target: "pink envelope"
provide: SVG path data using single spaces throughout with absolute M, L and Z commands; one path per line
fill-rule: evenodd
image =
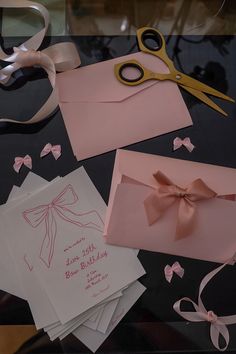
M 75 156 L 80 160 L 110 151 L 114 149 L 147 139 L 169 132 L 192 125 L 192 121 L 177 85 L 169 81 L 162 82 L 151 81 L 132 87 L 121 84 L 116 78 L 114 72 L 114 65 L 119 62 L 130 59 L 137 59 L 148 68 L 161 73 L 168 72 L 166 65 L 159 59 L 153 56 L 139 52 L 111 60 L 87 66 L 71 71 L 64 72 L 57 75 L 57 82 L 59 89 L 60 107 Z
M 236 170 L 234 169 L 158 156 L 122 150 L 117 151 L 110 196 L 105 223 L 105 238 L 107 243 L 117 245 L 154 251 L 198 259 L 223 263 L 231 257 L 236 248 L 236 202 L 217 198 L 197 202 L 197 221 L 193 232 L 185 238 L 179 240 L 175 240 L 175 234 L 177 218 L 178 201 L 168 208 L 157 222 L 149 227 L 143 202 L 153 191 L 157 187 L 157 183 L 152 174 L 159 170 L 177 185 L 186 188 L 193 180 L 200 178 L 219 195 L 236 194 Z

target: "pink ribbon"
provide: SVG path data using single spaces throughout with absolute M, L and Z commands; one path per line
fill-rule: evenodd
M 40 251 L 40 258 L 49 269 L 50 267 L 54 252 L 55 241 L 57 233 L 57 227 L 56 216 L 67 222 L 83 228 L 87 228 L 95 230 L 99 232 L 103 232 L 103 221 L 98 212 L 93 210 L 83 213 L 77 213 L 72 210 L 72 206 L 78 201 L 78 197 L 75 192 L 72 186 L 68 185 L 57 197 L 53 199 L 51 203 L 43 205 L 40 205 L 32 209 L 27 210 L 23 212 L 23 216 L 27 222 L 34 228 L 37 228 L 41 223 L 45 223 L 45 234 Z
M 210 336 L 213 344 L 218 350 L 223 351 L 227 349 L 229 342 L 229 332 L 226 325 L 235 324 L 236 322 L 236 315 L 218 317 L 212 310 L 208 311 L 205 307 L 201 299 L 201 295 L 205 287 L 212 278 L 228 264 L 234 264 L 236 260 L 235 254 L 229 261 L 225 263 L 206 275 L 201 282 L 199 289 L 198 302 L 197 304 L 187 297 L 185 297 L 177 301 L 173 306 L 174 310 L 181 316 L 188 321 L 195 322 L 199 322 L 206 321 L 210 323 Z M 195 311 L 192 312 L 188 311 L 182 311 L 180 308 L 183 301 L 188 302 L 192 304 Z M 224 338 L 225 346 L 221 348 L 219 342 L 220 335 Z
M 159 171 L 153 175 L 159 186 L 144 200 L 144 205 L 149 225 L 153 224 L 160 219 L 164 213 L 174 202 L 179 201 L 176 231 L 176 239 L 180 239 L 186 237 L 191 234 L 194 228 L 196 220 L 197 203 L 196 202 L 210 199 L 216 197 L 216 193 L 212 190 L 199 178 L 193 181 L 187 188 L 183 188 L 176 185 L 161 172 Z
M 32 169 L 32 160 L 30 156 L 28 155 L 24 156 L 26 157 L 15 157 L 15 161 L 13 167 L 16 172 L 19 173 L 20 169 L 21 169 L 22 165 L 24 165 L 30 169 Z
M 6 61 L 9 64 L 0 70 L 0 83 L 6 85 L 15 71 L 21 68 L 33 66 L 40 66 L 46 71 L 52 87 L 52 91 L 48 99 L 34 116 L 27 121 L 22 121 L 24 122 L 6 118 L 0 119 L 0 122 L 11 122 L 21 124 L 29 124 L 36 123 L 46 118 L 52 114 L 58 105 L 58 94 L 56 84 L 56 71 L 65 71 L 73 69 L 80 65 L 80 60 L 79 55 L 74 44 L 70 42 L 55 44 L 41 51 L 37 51 L 41 44 L 44 38 L 48 28 L 50 20 L 48 11 L 43 5 L 27 0 L 1 0 L 0 7 L 5 8 L 31 8 L 39 12 L 42 16 L 44 20 L 44 28 L 18 47 L 14 47 L 14 53 L 10 55 L 6 54 L 0 46 L 0 60 Z
M 190 138 L 188 137 L 187 137 L 183 139 L 182 139 L 178 137 L 176 137 L 173 142 L 173 149 L 174 151 L 178 149 L 182 146 L 185 146 L 189 152 L 192 152 L 195 147 L 191 142 Z
M 179 262 L 174 262 L 172 266 L 168 265 L 165 266 L 164 271 L 165 276 L 166 280 L 170 283 L 172 279 L 174 273 L 178 275 L 181 279 L 183 277 L 184 273 L 184 269 L 180 266 Z
M 227 200 L 236 201 L 236 194 L 227 194 L 229 195 L 224 195 L 218 196 L 218 198 Z
M 50 153 L 52 153 L 55 159 L 57 160 L 61 155 L 61 146 L 59 145 L 53 145 L 49 143 L 47 144 L 46 144 L 42 151 L 41 150 L 40 157 L 43 157 L 49 154 Z

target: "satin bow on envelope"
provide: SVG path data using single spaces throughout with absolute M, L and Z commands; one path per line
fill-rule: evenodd
M 165 253 L 175 255 L 210 261 L 223 262 L 231 257 L 232 249 L 236 249 L 236 240 L 235 236 L 236 224 L 236 202 L 231 200 L 217 198 L 220 196 L 236 194 L 236 170 L 223 167 L 135 152 L 118 149 L 116 157 L 105 224 L 104 234 L 106 242 L 110 244 Z M 157 221 L 150 226 L 147 221 L 147 214 L 143 203 L 153 196 L 150 201 L 154 204 L 150 206 L 156 216 L 162 214 Z M 152 173 L 157 170 L 162 171 L 169 179 L 175 182 L 175 186 L 169 184 L 165 176 L 160 186 Z M 180 222 L 182 235 L 176 239 L 176 227 Z M 191 197 L 186 195 L 186 190 L 178 190 L 177 185 L 191 190 Z M 195 195 L 196 185 L 191 183 L 200 178 L 204 183 L 197 181 L 197 187 L 201 187 Z M 161 189 L 161 204 L 156 198 Z M 189 231 L 189 226 L 192 231 L 186 236 L 185 230 Z M 175 195 L 179 191 L 181 196 Z
M 227 325 L 236 323 L 236 315 L 226 316 L 217 316 L 212 310 L 208 311 L 204 305 L 202 300 L 201 295 L 204 289 L 208 283 L 217 273 L 223 269 L 226 265 L 235 263 L 235 256 L 224 264 L 218 267 L 214 270 L 206 275 L 201 282 L 199 287 L 198 302 L 197 304 L 187 297 L 185 297 L 177 301 L 173 306 L 174 310 L 181 316 L 188 321 L 195 322 L 200 322 L 205 321 L 210 323 L 210 336 L 213 344 L 218 350 L 223 351 L 227 349 L 229 342 L 229 332 L 227 328 Z M 185 311 L 181 310 L 181 303 L 185 301 L 191 303 L 195 311 Z M 224 339 L 225 344 L 224 347 L 220 347 L 220 337 L 221 335 Z
M 192 121 L 178 88 L 175 83 L 168 81 L 163 82 L 151 81 L 132 87 L 121 84 L 116 78 L 114 72 L 114 64 L 130 59 L 136 59 L 149 68 L 164 73 L 168 72 L 166 65 L 159 59 L 147 54 L 139 52 L 118 58 L 87 66 L 57 75 L 57 83 L 59 88 L 60 106 L 70 140 L 74 153 L 79 161 L 124 146 L 192 125 Z
M 102 232 L 103 228 L 103 222 L 97 211 L 93 210 L 83 213 L 75 213 L 71 207 L 78 201 L 78 197 L 71 185 L 68 185 L 57 197 L 53 199 L 51 203 L 44 205 L 40 205 L 32 209 L 23 212 L 23 216 L 27 222 L 34 228 L 38 227 L 43 221 L 45 224 L 45 234 L 40 251 L 40 258 L 49 269 L 50 267 L 54 252 L 55 241 L 57 233 L 57 227 L 56 216 L 70 223 L 83 228 L 90 228 Z
M 182 188 L 172 183 L 162 172 L 159 171 L 153 175 L 157 182 L 158 186 L 153 193 L 144 200 L 144 204 L 149 224 L 150 225 L 154 224 L 170 206 L 177 201 L 179 203 L 176 232 L 176 239 L 179 239 L 188 236 L 192 231 L 194 227 L 196 218 L 196 202 L 216 197 L 216 193 L 209 188 L 200 178 L 195 180 L 186 188 Z

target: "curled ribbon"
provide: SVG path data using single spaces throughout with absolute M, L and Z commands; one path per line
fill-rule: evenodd
M 184 274 L 184 270 L 179 263 L 180 262 L 174 262 L 172 266 L 168 265 L 165 266 L 164 271 L 165 276 L 166 280 L 170 283 L 172 279 L 174 273 L 178 275 L 181 279 L 182 278 Z
M 40 157 L 43 157 L 47 155 L 51 152 L 56 160 L 61 156 L 61 146 L 59 145 L 53 145 L 49 143 L 47 144 L 46 144 L 42 151 L 41 150 Z
M 16 172 L 19 173 L 20 170 L 23 164 L 30 169 L 32 169 L 32 160 L 30 156 L 28 155 L 24 156 L 26 157 L 15 157 L 15 161 L 13 167 Z
M 154 224 L 162 215 L 175 201 L 179 202 L 177 223 L 176 230 L 176 239 L 180 239 L 186 237 L 193 231 L 196 218 L 196 202 L 198 201 L 210 199 L 216 197 L 216 193 L 212 190 L 199 178 L 194 181 L 186 188 L 182 188 L 172 183 L 162 172 L 159 171 L 153 175 L 157 182 L 158 186 L 153 193 L 146 198 L 144 202 L 145 209 L 149 225 Z
M 27 0 L 1 0 L 0 7 L 5 8 L 31 8 L 39 12 L 43 16 L 45 25 L 44 28 L 18 47 L 14 47 L 14 53 L 10 55 L 7 55 L 0 46 L 0 59 L 9 64 L 0 70 L 0 83 L 6 85 L 15 71 L 21 68 L 33 66 L 37 65 L 43 68 L 47 74 L 52 87 L 52 91 L 48 99 L 36 114 L 30 119 L 26 121 L 19 121 L 6 118 L 0 119 L 0 122 L 9 122 L 21 124 L 29 124 L 36 123 L 50 116 L 55 110 L 58 105 L 58 91 L 56 85 L 56 71 L 65 71 L 73 69 L 79 66 L 81 62 L 80 61 L 79 55 L 74 44 L 70 42 L 60 43 L 51 46 L 39 52 L 38 49 L 42 43 L 48 28 L 50 19 L 48 11 L 43 5 Z
M 78 197 L 71 185 L 68 185 L 61 193 L 48 204 L 38 206 L 32 209 L 27 210 L 23 212 L 23 216 L 27 223 L 29 223 L 33 228 L 37 228 L 43 221 L 45 225 L 45 234 L 40 251 L 40 258 L 49 269 L 50 267 L 54 252 L 55 241 L 57 233 L 57 227 L 56 216 L 67 222 L 83 228 L 87 228 L 95 230 L 99 232 L 103 232 L 103 221 L 98 212 L 93 210 L 83 213 L 76 213 L 70 208 L 78 201 Z
M 189 152 L 192 152 L 195 147 L 191 142 L 190 138 L 188 137 L 187 137 L 183 139 L 182 139 L 178 137 L 176 137 L 173 142 L 173 149 L 174 151 L 178 149 L 182 146 L 185 146 Z
M 236 324 L 236 315 L 218 317 L 213 311 L 207 311 L 202 301 L 201 296 L 203 290 L 210 280 L 223 268 L 228 264 L 235 264 L 235 256 L 225 263 L 206 275 L 201 282 L 199 289 L 198 302 L 197 304 L 187 297 L 185 297 L 177 301 L 173 306 L 174 310 L 181 316 L 188 321 L 195 322 L 199 322 L 206 321 L 210 323 L 210 336 L 213 344 L 218 350 L 223 351 L 227 349 L 229 342 L 229 332 L 226 325 L 232 324 Z M 192 304 L 195 311 L 194 312 L 186 311 L 182 311 L 180 308 L 183 301 L 189 302 Z M 225 346 L 221 348 L 219 343 L 220 335 L 224 338 Z

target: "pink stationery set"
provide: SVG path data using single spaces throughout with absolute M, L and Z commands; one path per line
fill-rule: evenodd
M 146 289 L 138 280 L 146 273 L 134 250 L 141 249 L 201 260 L 224 263 L 204 277 L 200 285 L 197 304 L 187 296 L 174 303 L 173 309 L 186 320 L 196 322 L 206 321 L 210 323 L 210 335 L 215 348 L 225 351 L 229 342 L 228 325 L 236 322 L 236 315 L 219 317 L 211 310 L 207 310 L 202 301 L 201 294 L 208 282 L 227 265 L 235 263 L 236 237 L 236 170 L 229 168 L 124 150 L 117 150 L 108 206 L 107 207 L 82 166 L 65 177 L 59 177 L 49 183 L 30 172 L 20 188 L 14 187 L 7 203 L 1 207 L 2 217 L 0 239 L 0 288 L 28 301 L 37 329 L 44 329 L 51 339 L 63 339 L 71 333 L 91 350 L 95 352 Z M 74 154 L 78 161 L 192 125 L 192 120 L 177 85 L 182 74 L 170 79 L 168 66 L 158 57 L 141 52 L 72 70 L 80 65 L 80 58 L 73 43 L 60 43 L 38 52 L 49 25 L 49 13 L 42 5 L 29 1 L 2 0 L 1 7 L 32 8 L 38 11 L 44 19 L 44 28 L 8 55 L 0 47 L 0 58 L 8 63 L 0 72 L 0 82 L 6 85 L 15 71 L 24 67 L 41 66 L 46 72 L 53 89 L 47 101 L 33 117 L 23 124 L 36 123 L 51 115 L 59 104 Z M 169 78 L 163 81 L 153 80 L 154 76 L 137 86 L 123 85 L 114 75 L 115 64 L 130 60 L 140 62 L 152 75 L 156 73 Z M 167 264 L 163 270 L 169 286 L 175 273 L 182 280 L 186 272 L 176 260 L 171 266 Z M 56 161 L 61 155 L 61 146 L 47 143 L 41 152 L 40 158 L 52 153 Z M 188 136 L 183 139 L 176 137 L 173 142 L 173 151 L 183 146 L 191 153 L 195 147 Z M 18 174 L 23 165 L 32 170 L 32 159 L 28 154 L 23 157 L 15 157 L 14 169 Z M 213 107 L 217 107 L 191 86 L 186 90 Z M 193 311 L 185 311 L 181 306 L 185 300 L 193 306 Z M 220 335 L 225 339 L 225 345 L 221 346 L 219 342 Z M 0 120 L 6 122 L 23 123 L 5 118 Z

